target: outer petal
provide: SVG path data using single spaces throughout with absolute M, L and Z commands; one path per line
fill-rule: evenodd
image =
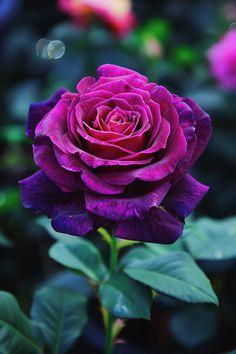
M 52 221 L 52 226 L 56 231 L 73 235 L 81 236 L 86 234 L 90 231 L 94 229 L 93 221 L 86 210 L 82 196 L 81 199 L 73 199 L 67 203 L 63 205 L 58 206 L 54 208 L 54 215 Z
M 164 208 L 173 214 L 182 219 L 189 215 L 192 211 L 199 203 L 208 191 L 208 186 L 202 184 L 195 179 L 190 175 L 186 174 L 181 180 L 170 189 L 162 204 Z
M 26 135 L 29 137 L 34 138 L 35 134 L 35 130 L 37 125 L 43 118 L 56 104 L 60 99 L 63 93 L 65 93 L 67 90 L 63 88 L 58 89 L 55 94 L 48 100 L 43 102 L 31 104 L 29 110 L 27 123 L 26 130 Z
M 142 196 L 126 198 L 111 198 L 104 196 L 99 196 L 89 193 L 85 193 L 86 209 L 94 214 L 99 215 L 109 220 L 122 220 L 131 218 L 136 217 L 141 218 L 148 212 L 151 207 L 155 206 L 159 206 L 168 191 L 171 185 L 168 182 L 158 187 L 152 191 Z
M 63 203 L 66 201 L 65 194 L 41 171 L 39 171 L 34 174 L 20 181 L 19 182 L 22 202 L 25 208 L 29 208 L 40 213 L 45 213 L 47 216 L 52 217 L 53 211 L 54 206 L 59 203 Z
M 54 144 L 64 151 L 65 149 L 63 140 L 63 136 L 67 130 L 67 116 L 68 110 L 70 106 L 70 100 L 62 99 L 55 106 L 44 118 L 37 126 L 36 131 L 36 138 L 41 136 L 45 136 L 50 138 L 53 143 Z
M 94 228 L 92 219 L 86 211 L 82 195 L 80 194 L 63 193 L 41 170 L 31 176 L 19 182 L 21 191 L 21 196 L 24 207 L 33 209 L 40 213 L 45 213 L 48 217 L 52 218 L 52 225 L 56 231 L 76 235 L 84 235 Z
M 103 64 L 105 65 L 101 65 L 97 70 L 98 77 L 104 76 L 107 77 L 115 77 L 124 76 L 132 74 L 138 75 L 136 76 L 146 83 L 147 82 L 147 78 L 143 75 L 140 74 L 133 70 L 119 66 L 111 64 Z
M 81 79 L 77 85 L 77 91 L 81 94 L 86 93 L 90 86 L 95 83 L 95 78 L 89 76 L 87 77 L 83 77 L 85 78 Z
M 83 189 L 80 176 L 78 173 L 73 172 L 66 170 L 60 166 L 58 162 L 55 157 L 54 152 L 53 146 L 48 137 L 41 137 L 36 139 L 34 146 L 33 144 L 33 149 L 35 162 L 51 180 L 65 192 L 69 192 L 76 191 Z
M 197 137 L 197 141 L 196 148 L 193 154 L 193 159 L 192 157 L 191 165 L 193 165 L 200 156 L 206 147 L 211 137 L 212 131 L 212 122 L 210 116 L 199 107 L 193 100 L 189 98 L 185 98 L 184 101 L 185 102 L 189 105 L 193 112 L 194 116 L 196 120 L 195 131 L 195 133 Z
M 160 208 L 152 208 L 146 216 L 145 218 L 141 219 L 137 218 L 133 218 L 128 220 L 122 220 L 117 222 L 115 229 L 115 235 L 120 238 L 140 241 L 144 242 L 148 242 L 168 244 L 175 242 L 181 235 L 183 231 L 184 224 L 168 212 Z

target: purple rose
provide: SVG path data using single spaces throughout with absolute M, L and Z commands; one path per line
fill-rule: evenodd
M 52 219 L 52 225 L 57 231 L 75 235 L 83 235 L 101 226 L 113 226 L 116 237 L 149 242 L 172 243 L 182 234 L 185 217 L 190 214 L 208 190 L 207 186 L 201 184 L 187 173 L 189 169 L 199 157 L 208 143 L 211 133 L 211 118 L 195 102 L 188 98 L 181 98 L 172 94 L 165 88 L 155 83 L 149 83 L 146 77 L 134 71 L 114 65 L 107 64 L 97 68 L 98 80 L 87 76 L 79 82 L 76 94 L 61 88 L 49 101 L 30 106 L 27 135 L 34 139 L 33 150 L 35 162 L 40 167 L 40 171 L 20 182 L 22 199 L 24 206 L 45 214 Z

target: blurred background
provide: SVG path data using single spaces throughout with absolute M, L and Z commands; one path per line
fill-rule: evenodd
M 1 156 L 0 175 L 0 289 L 9 291 L 15 295 L 27 314 L 34 289 L 57 274 L 57 281 L 70 284 L 77 281 L 61 271 L 48 257 L 47 251 L 52 241 L 35 221 L 34 216 L 22 207 L 19 198 L 18 181 L 37 170 L 32 155 L 31 142 L 24 134 L 29 103 L 45 100 L 59 87 L 63 86 L 73 91 L 80 78 L 95 74 L 96 67 L 104 63 L 111 63 L 128 67 L 141 72 L 180 96 L 189 96 L 196 100 L 213 118 L 214 133 L 209 146 L 192 172 L 201 182 L 210 186 L 210 191 L 197 210 L 196 216 L 203 215 L 218 219 L 236 215 L 236 81 L 230 80 L 236 73 L 236 1 L 190 0 L 157 1 L 153 0 L 115 0 L 89 1 L 80 7 L 70 0 L 0 0 L 0 152 Z M 215 262 L 206 262 L 201 265 L 211 279 L 220 298 L 221 305 L 219 310 L 206 305 L 187 305 L 161 297 L 153 309 L 153 321 L 129 321 L 121 337 L 130 344 L 118 344 L 115 353 L 164 353 L 199 353 L 204 354 L 228 352 L 236 347 L 236 263 L 234 258 Z M 91 294 L 90 310 L 92 318 L 84 335 L 69 353 L 102 353 L 102 326 L 96 302 Z M 231 31 L 235 36 L 231 43 L 225 41 L 213 58 L 210 52 Z M 226 66 L 222 80 L 219 73 L 222 65 Z M 44 37 L 53 42 L 43 41 L 37 42 Z M 81 283 L 82 290 L 86 292 L 85 285 Z M 219 58 L 218 63 L 214 63 L 214 58 Z

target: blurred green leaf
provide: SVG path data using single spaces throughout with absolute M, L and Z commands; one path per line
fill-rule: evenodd
M 20 203 L 19 189 L 14 187 L 9 189 L 0 191 L 0 211 L 2 212 L 6 212 L 10 211 L 19 207 Z
M 103 306 L 111 313 L 118 318 L 143 318 L 149 320 L 150 318 L 150 311 L 152 299 L 151 292 L 149 289 L 137 282 L 130 278 L 124 273 L 117 273 L 112 276 L 107 283 L 101 285 L 99 291 Z
M 102 257 L 99 251 L 92 243 L 87 240 L 80 238 L 75 239 L 77 240 L 70 240 L 70 237 L 68 237 L 68 241 L 63 243 L 59 242 L 54 245 L 50 248 L 49 253 L 50 257 L 56 261 L 64 266 L 77 271 L 81 272 L 91 279 L 97 283 L 104 281 L 107 276 L 107 269 L 102 259 Z
M 13 243 L 8 239 L 6 237 L 1 231 L 0 234 L 0 248 L 1 246 L 6 247 L 13 247 Z
M 13 125 L 9 125 L 11 126 L 7 126 L 2 129 L 1 128 L 0 138 L 11 144 L 16 143 L 21 143 L 27 141 L 29 141 L 28 140 L 25 135 L 25 129 L 23 126 Z
M 37 342 L 35 333 L 35 329 L 33 325 L 22 312 L 15 298 L 10 294 L 6 292 L 1 291 L 0 294 L 0 352 L 3 354 L 20 354 L 25 353 L 30 354 L 43 353 L 43 350 L 39 346 Z
M 190 47 L 186 46 L 178 46 L 175 50 L 172 58 L 177 65 L 181 65 L 186 66 L 192 65 L 196 60 L 197 58 L 197 54 L 195 50 Z
M 212 338 L 216 333 L 218 329 L 218 313 L 217 309 L 211 306 L 204 304 L 186 305 L 178 309 L 171 315 L 170 322 L 170 330 L 179 343 L 183 345 L 188 348 L 193 348 Z
M 81 334 L 87 322 L 87 318 L 86 305 L 87 301 L 85 297 L 78 294 L 67 289 L 52 287 L 45 287 L 36 292 L 33 303 L 31 312 L 32 318 L 41 328 L 44 338 L 45 344 L 52 354 L 61 354 L 66 353 Z
M 138 32 L 142 39 L 143 38 L 151 36 L 149 35 L 154 36 L 162 42 L 164 42 L 168 39 L 170 32 L 170 27 L 169 23 L 166 20 L 162 19 L 158 19 L 156 18 L 149 21 L 140 28 L 139 28 Z
M 195 259 L 200 260 L 219 260 L 228 259 L 236 256 L 236 217 L 231 217 L 220 220 L 217 220 L 206 217 L 202 217 L 204 218 L 200 218 L 193 223 L 193 227 L 191 232 L 191 236 L 185 238 L 184 242 L 187 249 L 192 255 Z
M 124 268 L 124 272 L 134 279 L 149 286 L 155 290 L 164 294 L 178 299 L 183 301 L 195 303 L 211 303 L 218 304 L 217 298 L 211 286 L 210 281 L 194 261 L 187 253 L 179 251 L 154 258 L 151 253 L 150 259 L 148 254 L 146 260 L 142 259 L 139 263 L 138 259 L 133 260 L 132 253 L 130 263 L 129 260 L 129 254 L 126 255 L 126 260 Z

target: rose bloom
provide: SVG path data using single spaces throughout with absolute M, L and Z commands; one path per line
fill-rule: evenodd
M 134 240 L 163 243 L 173 243 L 183 232 L 184 218 L 189 215 L 207 192 L 208 187 L 200 183 L 186 172 L 196 161 L 208 143 L 211 133 L 211 119 L 191 98 L 181 98 L 170 93 L 166 88 L 155 83 L 149 83 L 146 77 L 132 70 L 114 65 L 106 64 L 97 69 L 98 78 L 85 77 L 78 83 L 76 94 L 61 88 L 49 101 L 31 105 L 28 118 L 27 135 L 34 139 L 33 150 L 35 162 L 41 168 L 38 172 L 20 182 L 22 200 L 25 207 L 47 215 L 52 221 L 53 228 L 58 231 L 74 235 L 84 235 L 101 226 L 112 228 L 116 237 Z
M 75 21 L 81 25 L 87 25 L 89 21 L 93 15 L 100 19 L 114 31 L 117 35 L 121 36 L 132 30 L 135 24 L 135 17 L 132 12 L 131 5 L 132 5 L 131 0 L 59 0 L 59 8 L 64 11 L 70 14 L 75 20 Z
M 229 89 L 236 89 L 236 29 L 231 29 L 233 30 L 228 31 L 222 39 L 208 50 L 207 55 L 210 65 L 212 74 L 219 83 L 222 88 Z

